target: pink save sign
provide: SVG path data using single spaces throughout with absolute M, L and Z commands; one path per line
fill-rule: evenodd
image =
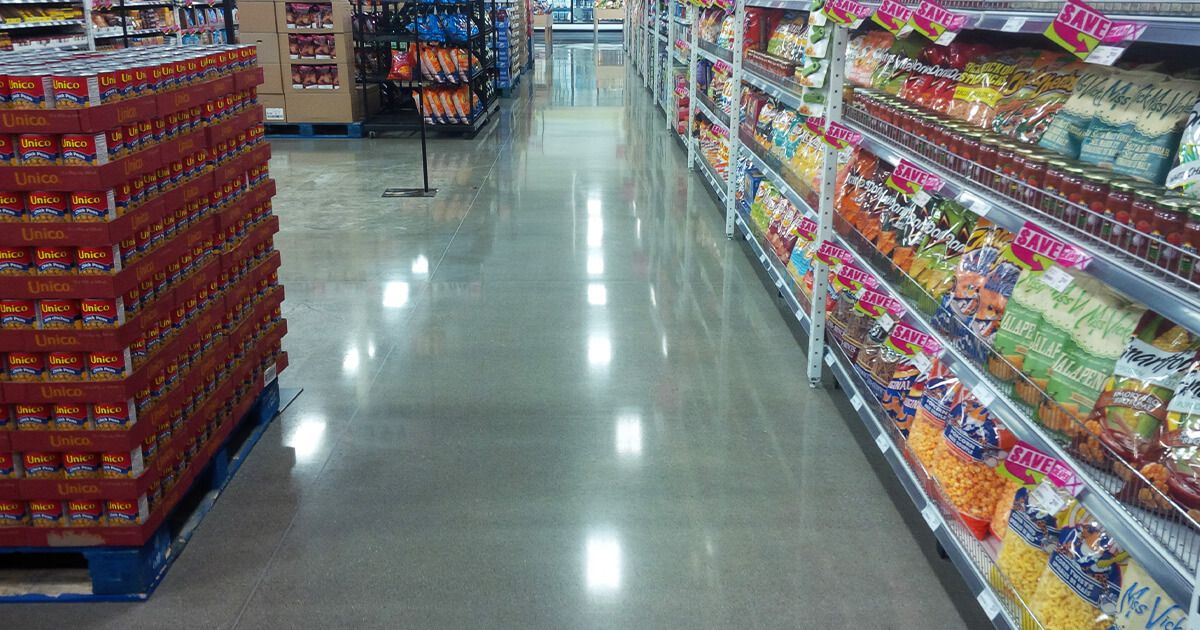
M 1085 269 L 1092 259 L 1090 254 L 1052 235 L 1039 226 L 1027 221 L 1013 239 L 1010 248 L 1013 257 L 1027 269 L 1035 271 L 1046 269 L 1049 261 L 1068 268 Z
M 909 23 L 915 30 L 935 43 L 941 45 L 947 45 L 952 42 L 958 32 L 962 29 L 966 22 L 966 16 L 953 13 L 933 0 L 923 0 L 910 17 Z
M 826 0 L 822 12 L 832 21 L 840 25 L 855 28 L 861 24 L 863 20 L 873 14 L 873 9 L 854 0 Z
M 830 122 L 822 137 L 826 143 L 835 149 L 840 150 L 852 145 L 856 146 L 862 142 L 862 135 L 837 122 Z
M 897 192 L 909 196 L 914 196 L 923 191 L 936 192 L 941 189 L 943 182 L 938 176 L 923 170 L 905 159 L 901 159 L 898 164 L 885 182 L 888 187 Z
M 1083 488 L 1082 482 L 1073 470 L 1063 462 L 1042 452 L 1021 440 L 1010 451 L 1001 468 L 1001 474 L 1029 486 L 1035 485 L 1046 477 L 1056 486 L 1068 490 L 1072 496 L 1076 496 Z
M 1139 38 L 1145 29 L 1145 25 L 1128 22 L 1117 22 L 1109 19 L 1102 13 L 1080 0 L 1068 0 L 1044 33 L 1050 39 L 1084 61 L 1106 65 L 1114 63 L 1129 44 Z
M 910 31 L 911 27 L 908 23 L 913 11 L 896 0 L 884 0 L 872 16 L 872 21 L 897 36 L 902 35 Z

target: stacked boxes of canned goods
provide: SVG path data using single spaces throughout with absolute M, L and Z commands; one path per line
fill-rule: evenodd
M 276 188 L 268 173 L 269 146 L 265 141 L 255 87 L 263 81 L 253 46 L 206 46 L 183 48 L 141 48 L 109 53 L 81 52 L 0 55 L 0 231 L 0 547 L 62 545 L 135 545 L 147 540 L 287 359 L 279 345 L 287 327 L 280 315 L 279 257 L 271 240 L 279 225 L 270 205 Z

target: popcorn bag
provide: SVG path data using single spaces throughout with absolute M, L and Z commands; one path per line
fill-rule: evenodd
M 935 450 L 941 442 L 941 437 L 949 417 L 955 413 L 961 401 L 959 395 L 962 389 L 961 383 L 951 370 L 938 359 L 934 359 L 920 399 L 908 437 L 909 450 L 927 470 L 931 469 Z
M 1060 534 L 1030 602 L 1030 609 L 1046 630 L 1107 630 L 1112 627 L 1118 609 L 1122 587 L 1122 563 L 1129 557 L 1106 530 L 1089 516 L 1071 525 L 1070 520 L 1075 515 L 1068 515 L 1068 519 L 1059 519 Z
M 989 526 L 1004 490 L 1005 480 L 996 474 L 996 469 L 1016 443 L 1015 437 L 969 392 L 964 392 L 961 403 L 943 428 L 943 441 L 932 450 L 932 472 L 959 514 L 960 518 L 975 537 L 981 540 L 987 536 Z
M 1084 514 L 1067 493 L 1047 479 L 1035 485 L 1020 485 L 1009 507 L 1007 530 L 997 558 L 997 564 L 1018 597 L 1028 605 L 1036 592 L 1040 578 L 1048 567 L 1050 555 L 1058 540 L 1060 532 L 1060 521 L 1072 523 Z

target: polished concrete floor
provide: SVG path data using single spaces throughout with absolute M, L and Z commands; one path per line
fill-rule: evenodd
M 149 602 L 139 604 L 9 606 L 0 610 L 3 628 L 864 628 L 977 628 L 949 565 L 937 558 L 928 532 L 879 477 L 847 422 L 843 395 L 806 386 L 803 351 L 738 242 L 725 239 L 721 217 L 617 46 L 559 45 L 484 135 L 472 141 L 439 138 L 430 144 L 434 199 L 380 199 L 383 188 L 419 185 L 418 143 L 405 139 L 275 141 L 272 172 L 281 190 L 277 199 L 291 362 L 281 382 L 305 391 L 271 428 Z

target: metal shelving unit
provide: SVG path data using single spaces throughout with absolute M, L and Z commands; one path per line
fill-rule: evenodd
M 942 343 L 941 361 L 1022 441 L 1068 464 L 1084 484 L 1079 500 L 1179 605 L 1193 611 L 1188 628 L 1200 628 L 1200 609 L 1195 587 L 1200 566 L 1200 529 L 1190 519 L 1146 511 L 1117 499 L 1122 480 L 1110 472 L 1097 470 L 1074 456 L 1071 447 L 1036 421 L 1032 408 L 1013 395 L 1012 385 L 995 379 L 987 368 L 957 348 L 912 295 L 890 260 L 874 255 L 874 248 L 852 229 L 834 231 L 833 199 L 836 164 L 834 152 L 827 148 L 817 191 L 736 128 L 730 130 L 730 165 L 723 177 L 699 154 L 694 137 L 687 140 L 688 161 L 724 208 L 730 235 L 740 234 L 797 321 L 809 335 L 810 376 L 815 384 L 826 369 L 845 391 L 855 412 L 988 618 L 998 628 L 1040 628 L 1021 601 L 1013 596 L 995 562 L 995 548 L 976 540 L 962 524 L 925 470 L 905 457 L 905 442 L 871 395 L 859 371 L 836 344 L 825 342 L 823 299 L 807 305 L 776 254 L 756 236 L 736 198 L 738 164 L 744 160 L 819 224 L 817 241 L 830 241 L 855 252 L 856 262 L 880 281 L 881 288 L 906 306 L 904 321 Z M 928 158 L 928 146 L 919 152 L 894 140 L 899 129 L 881 129 L 882 122 L 852 107 L 842 112 L 842 72 L 848 31 L 835 27 L 828 82 L 822 89 L 806 88 L 762 70 L 728 51 L 698 40 L 695 28 L 689 34 L 690 97 L 688 129 L 693 129 L 696 112 L 725 127 L 738 124 L 696 89 L 695 70 L 700 59 L 730 64 L 736 85 L 749 85 L 793 108 L 806 108 L 863 134 L 862 147 L 894 166 L 903 158 L 938 176 L 945 182 L 939 196 L 950 198 L 1015 234 L 1029 220 L 1093 257 L 1086 273 L 1135 301 L 1145 304 L 1174 322 L 1200 334 L 1200 287 L 1142 263 L 1101 239 L 985 187 Z M 1089 3 L 1115 20 L 1132 20 L 1148 25 L 1139 43 L 1200 45 L 1200 0 L 1166 3 L 1096 1 Z M 1063 4 L 1056 0 L 945 0 L 943 6 L 967 17 L 966 29 L 1040 35 Z M 661 72 L 656 62 L 662 15 L 654 2 L 633 2 L 629 10 L 630 35 L 627 39 L 638 69 L 657 98 Z M 812 7 L 804 0 L 740 0 L 734 5 L 735 23 L 744 25 L 746 6 L 805 11 Z M 813 295 L 824 295 L 828 269 L 816 262 Z M 692 20 L 671 14 L 669 21 L 688 26 Z M 740 27 L 733 50 L 742 50 Z
M 353 30 L 357 75 L 356 84 L 361 91 L 363 102 L 367 102 L 369 85 L 378 86 L 382 106 L 364 120 L 364 131 L 369 135 L 392 132 L 420 131 L 423 147 L 427 132 L 457 133 L 469 138 L 475 136 L 499 108 L 496 59 L 499 31 L 492 26 L 491 16 L 496 16 L 496 3 L 474 0 L 435 4 L 419 4 L 392 2 L 372 3 L 356 0 L 356 17 Z M 417 32 L 409 32 L 406 26 L 424 15 L 447 13 L 465 14 L 476 31 L 463 42 L 451 42 L 450 47 L 467 49 L 469 66 L 476 68 L 463 83 L 439 81 L 422 75 L 422 63 L 415 64 L 413 82 L 387 79 L 393 51 L 408 49 L 419 58 L 425 44 Z M 440 86 L 455 87 L 468 85 L 470 119 L 467 123 L 432 124 L 419 108 L 426 89 Z

